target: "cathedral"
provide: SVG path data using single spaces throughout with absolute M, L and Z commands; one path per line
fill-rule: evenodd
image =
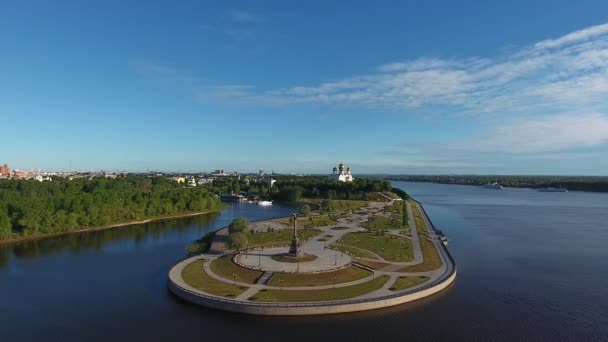
M 332 174 L 328 177 L 330 178 L 340 182 L 352 182 L 355 178 L 352 176 L 350 167 L 346 167 L 346 172 L 345 170 L 345 166 L 342 162 L 339 166 L 339 174 L 338 172 L 338 168 L 334 166 Z

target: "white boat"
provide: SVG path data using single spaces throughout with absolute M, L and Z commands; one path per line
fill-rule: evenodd
M 503 189 L 503 186 L 500 185 L 496 182 L 492 183 L 489 183 L 482 186 L 483 188 L 490 189 Z
M 568 190 L 564 188 L 556 188 L 549 187 L 545 188 L 542 188 L 537 191 L 544 192 L 568 192 Z
M 270 206 L 272 205 L 272 201 L 258 201 L 258 203 L 257 204 L 261 206 Z

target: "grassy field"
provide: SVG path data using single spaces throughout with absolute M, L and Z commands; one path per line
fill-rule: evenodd
M 312 273 L 275 273 L 268 284 L 272 286 L 297 287 L 302 286 L 316 286 L 331 285 L 335 283 L 333 279 L 335 276 L 337 284 L 349 282 L 365 278 L 371 276 L 373 272 L 354 266 L 350 266 L 350 267 L 332 272 Z
M 381 269 L 391 264 L 380 262 L 365 260 L 364 260 L 359 259 L 358 261 L 357 259 L 357 263 L 367 267 L 371 268 L 375 270 Z
M 381 215 L 377 215 L 370 218 L 371 220 L 360 225 L 364 227 L 373 230 L 398 230 L 407 229 L 409 225 L 403 225 L 402 222 L 403 222 L 401 217 L 397 218 L 391 218 Z
M 337 224 L 337 220 L 332 218 L 327 215 L 311 215 L 307 217 L 298 217 L 298 227 L 306 228 L 310 228 L 324 226 L 328 226 Z
M 421 272 L 434 270 L 442 266 L 442 262 L 435 245 L 427 236 L 426 232 L 429 227 L 427 227 L 415 202 L 411 202 L 411 205 L 418 232 L 420 244 L 423 256 L 423 262 L 419 264 L 405 267 L 397 271 L 402 272 Z
M 375 254 L 371 253 L 368 251 L 359 249 L 351 246 L 343 245 L 335 245 L 334 243 L 333 248 L 343 252 L 351 253 L 350 254 L 359 258 L 378 259 L 379 259 Z
M 402 276 L 404 277 L 398 277 L 395 282 L 390 288 L 391 291 L 397 291 L 409 288 L 423 283 L 425 282 L 430 278 L 423 276 L 412 276 L 408 277 Z
M 252 234 L 251 233 L 247 234 L 247 240 L 249 246 L 266 245 L 270 245 L 287 244 L 291 243 L 293 233 L 292 229 L 285 228 L 287 229 L 280 229 L 273 232 L 260 232 Z M 316 235 L 320 234 L 322 230 L 316 229 L 298 229 L 298 236 L 301 241 L 305 241 Z
M 228 280 L 234 280 L 233 274 L 237 274 L 236 281 L 245 283 L 254 284 L 257 280 L 264 272 L 253 270 L 247 269 L 237 265 L 232 262 L 230 255 L 226 255 L 218 258 L 211 262 L 211 268 L 212 272 Z
M 383 236 L 377 236 L 375 232 L 356 232 L 354 233 L 347 233 L 336 243 L 343 245 L 349 245 L 370 251 L 379 255 L 388 261 L 394 261 L 398 262 L 411 261 L 413 258 L 412 241 L 404 237 L 396 236 L 387 234 Z
M 182 278 L 188 285 L 205 292 L 215 295 L 234 298 L 246 290 L 246 287 L 238 286 L 219 281 L 211 277 L 206 273 L 204 272 L 203 268 L 204 260 L 197 260 L 186 266 L 182 271 Z
M 339 288 L 335 288 L 319 290 L 262 290 L 255 294 L 250 300 L 261 302 L 313 302 L 318 301 L 341 300 L 356 297 L 376 290 L 382 287 L 388 280 L 389 276 L 380 276 L 374 280 L 361 284 Z
M 331 211 L 355 211 L 359 210 L 368 206 L 368 201 L 352 200 L 329 200 Z

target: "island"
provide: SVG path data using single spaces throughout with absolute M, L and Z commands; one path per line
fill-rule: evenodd
M 377 200 L 322 200 L 303 205 L 298 216 L 252 222 L 238 217 L 228 226 L 209 236 L 205 251 L 191 256 L 173 266 L 168 273 L 168 288 L 181 299 L 208 307 L 227 311 L 260 315 L 309 315 L 351 312 L 383 308 L 409 302 L 435 294 L 450 286 L 456 278 L 456 266 L 439 233 L 435 228 L 420 203 L 412 199 L 404 199 L 390 191 L 378 192 Z M 310 205 L 317 206 L 317 210 L 310 210 Z

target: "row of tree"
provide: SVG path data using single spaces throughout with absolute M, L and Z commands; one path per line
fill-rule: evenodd
M 150 177 L 130 176 L 125 178 L 113 179 L 96 178 L 91 180 L 85 179 L 57 179 L 51 182 L 39 182 L 32 180 L 0 180 L 0 239 L 39 234 L 46 234 L 69 231 L 85 227 L 100 226 L 149 218 L 174 215 L 184 213 L 221 209 L 221 202 L 208 190 L 201 188 L 188 188 L 164 177 Z

